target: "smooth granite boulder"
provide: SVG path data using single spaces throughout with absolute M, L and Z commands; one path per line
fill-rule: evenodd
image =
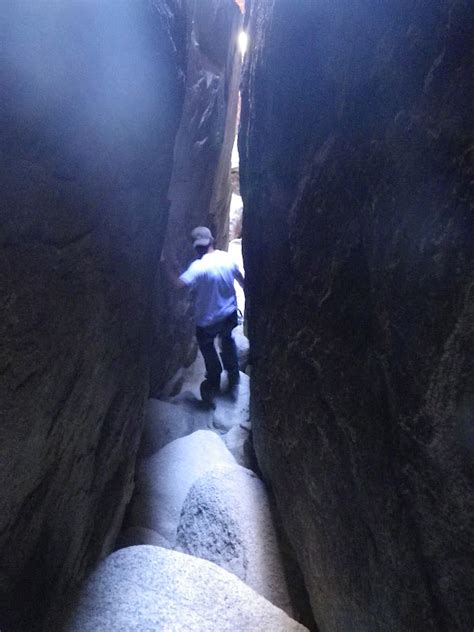
M 223 440 L 228 449 L 234 457 L 238 464 L 250 470 L 257 471 L 258 467 L 252 443 L 252 438 L 250 426 L 246 424 L 238 424 L 234 426 L 226 433 L 222 437 Z
M 238 465 L 218 467 L 196 481 L 190 490 L 183 505 L 176 540 L 177 550 L 211 561 L 234 574 L 268 600 L 292 616 L 292 610 L 268 497 L 264 484 L 253 472 Z
M 208 411 L 195 408 L 191 410 L 185 407 L 165 401 L 149 399 L 145 407 L 145 425 L 138 457 L 146 458 L 151 456 L 173 441 L 188 435 L 200 429 L 205 429 L 211 425 L 211 418 Z
M 219 436 L 211 430 L 200 430 L 190 435 L 171 442 L 156 454 L 146 459 L 139 461 L 136 476 L 136 487 L 125 526 L 143 527 L 156 531 L 173 546 L 176 539 L 176 530 L 179 523 L 182 506 L 190 489 L 196 480 L 212 469 L 221 464 L 235 464 L 235 460 Z
M 152 546 L 136 546 L 116 552 L 103 561 L 85 584 L 77 601 L 73 604 L 71 616 L 63 632 L 156 632 L 160 631 L 193 632 L 305 632 L 306 628 L 290 618 L 282 611 L 268 602 L 233 575 L 214 564 L 185 554 Z

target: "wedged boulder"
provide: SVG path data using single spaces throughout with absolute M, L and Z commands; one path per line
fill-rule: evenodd
M 116 550 L 128 547 L 140 545 L 148 545 L 159 546 L 163 548 L 172 548 L 170 543 L 161 535 L 154 530 L 142 527 L 130 527 L 122 532 L 119 537 L 116 544 Z
M 249 341 L 244 332 L 243 325 L 240 325 L 234 329 L 233 334 L 236 343 L 238 356 L 239 360 L 239 366 L 241 371 L 245 373 L 249 360 Z
M 211 431 L 201 430 L 172 442 L 150 458 L 144 459 L 139 463 L 136 478 L 136 492 L 132 500 L 126 526 L 139 526 L 154 530 L 174 544 L 182 507 L 189 490 L 195 481 L 217 466 L 227 464 L 235 464 L 235 460 L 217 434 Z
M 243 205 L 241 196 L 234 193 L 233 192 L 231 200 L 229 216 L 229 246 L 231 246 L 234 241 L 241 244 L 242 227 L 243 217 Z
M 117 551 L 102 562 L 86 583 L 71 609 L 72 613 L 64 632 L 154 632 L 167 630 L 193 632 L 301 632 L 307 629 L 289 617 L 282 611 L 264 599 L 233 575 L 213 564 L 178 552 L 150 546 L 138 546 Z
M 250 470 L 258 471 L 258 466 L 251 439 L 250 426 L 245 424 L 239 424 L 232 427 L 227 433 L 222 436 L 223 441 L 228 449 L 234 457 L 238 464 Z
M 156 399 L 148 399 L 145 411 L 145 427 L 143 432 L 139 454 L 140 457 L 146 458 L 156 453 L 168 444 L 175 440 L 188 435 L 196 430 L 206 428 L 209 424 L 209 414 L 205 411 L 201 411 L 197 409 L 191 410 L 179 405 Z
M 176 549 L 213 562 L 237 576 L 264 597 L 288 613 L 292 613 L 283 567 L 267 494 L 264 483 L 252 472 L 238 465 L 218 467 L 198 480 L 190 490 L 183 506 L 176 541 Z

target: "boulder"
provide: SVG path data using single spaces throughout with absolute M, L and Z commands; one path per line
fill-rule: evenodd
M 150 333 L 156 273 L 168 214 L 168 195 L 175 143 L 183 102 L 182 80 L 186 37 L 181 3 L 170 0 L 83 0 L 0 2 L 2 53 L 0 116 L 0 330 L 0 481 L 0 629 L 42 628 L 44 614 L 96 561 L 112 549 L 133 487 L 134 463 L 142 428 L 142 416 L 148 388 Z M 162 379 L 167 369 L 161 364 Z
M 116 545 L 116 550 L 123 548 L 139 545 L 151 545 L 171 549 L 172 547 L 166 539 L 154 530 L 141 527 L 129 527 L 119 535 Z
M 85 584 L 76 601 L 71 608 L 71 614 L 64 628 L 65 632 L 155 632 L 161 630 L 195 632 L 253 632 L 257 630 L 272 632 L 304 632 L 306 628 L 290 618 L 282 611 L 267 601 L 234 576 L 212 563 L 177 552 L 150 546 L 138 546 L 117 551 L 102 562 Z
M 202 477 L 192 486 L 183 505 L 176 540 L 176 549 L 213 562 L 237 576 L 265 598 L 291 615 L 292 611 L 276 534 L 264 483 L 252 472 L 238 465 L 218 467 Z
M 139 457 L 146 458 L 156 453 L 172 441 L 190 434 L 199 429 L 204 429 L 210 425 L 209 415 L 206 411 L 197 409 L 191 410 L 183 406 L 156 399 L 149 399 L 145 408 L 145 425 L 139 452 Z
M 249 333 L 252 352 L 252 433 L 259 464 L 275 495 L 285 528 L 303 571 L 318 627 L 326 632 L 365 630 L 464 632 L 473 629 L 474 455 L 473 428 L 474 392 L 474 245 L 473 202 L 474 4 L 470 1 L 419 2 L 384 0 L 373 2 L 297 0 L 252 0 L 247 9 L 250 46 L 246 56 L 239 145 L 241 188 L 245 208 L 243 234 Z
M 242 372 L 246 371 L 249 360 L 249 354 L 250 348 L 248 339 L 244 332 L 244 328 L 243 325 L 240 325 L 234 329 L 233 333 L 234 339 L 236 343 L 240 369 Z
M 136 490 L 129 509 L 126 526 L 138 526 L 154 530 L 173 545 L 175 541 L 177 528 L 183 503 L 193 483 L 210 470 L 221 464 L 236 464 L 234 459 L 219 436 L 211 430 L 200 430 L 190 435 L 171 442 L 156 454 L 138 463 L 136 475 Z
M 238 464 L 250 470 L 257 471 L 258 467 L 252 444 L 250 427 L 244 424 L 234 425 L 226 434 L 221 436 L 226 446 L 234 457 Z
M 243 211 L 243 207 L 242 198 L 238 194 L 233 193 L 231 199 L 230 209 L 229 216 L 229 240 L 231 245 L 233 240 L 238 240 L 240 241 L 242 233 Z

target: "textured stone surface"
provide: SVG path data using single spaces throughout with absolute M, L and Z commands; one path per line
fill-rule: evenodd
M 15 2 L 1 2 L 2 50 L 0 117 L 0 388 L 1 410 L 0 435 L 0 627 L 5 632 L 20 625 L 12 613 L 24 617 L 28 632 L 38 625 L 52 595 L 58 596 L 104 553 L 111 549 L 130 492 L 146 387 L 150 302 L 167 213 L 167 193 L 171 173 L 173 148 L 182 105 L 182 79 L 185 33 L 181 28 L 178 4 L 172 0 L 131 0 Z
M 240 325 L 234 329 L 233 335 L 236 342 L 237 349 L 239 361 L 240 370 L 245 373 L 249 362 L 249 341 L 245 334 L 243 325 Z M 242 298 L 243 296 L 243 290 L 242 292 Z
M 230 209 L 229 220 L 229 241 L 236 239 L 240 239 L 242 232 L 243 212 L 243 208 L 242 199 L 240 195 L 232 194 Z
M 156 531 L 174 546 L 182 506 L 189 490 L 196 480 L 212 469 L 221 464 L 235 464 L 235 460 L 217 434 L 211 431 L 200 430 L 188 436 L 176 440 L 166 446 L 156 454 L 139 462 L 137 466 L 136 488 L 127 519 L 127 526 L 135 526 L 144 527 Z
M 187 54 L 185 102 L 176 144 L 174 169 L 169 192 L 171 203 L 164 249 L 168 265 L 183 271 L 195 256 L 190 240 L 190 232 L 197 224 L 211 227 L 219 247 L 226 247 L 228 238 L 229 210 L 231 197 L 230 162 L 235 133 L 241 60 L 237 47 L 237 35 L 242 19 L 241 12 L 233 0 L 186 0 L 184 4 L 187 22 Z M 151 383 L 153 396 L 160 396 L 170 374 L 192 361 L 194 352 L 192 310 L 189 293 L 183 291 L 178 295 L 164 274 L 158 278 L 160 300 L 156 307 L 156 334 L 154 354 L 157 360 L 154 364 Z
M 467 2 L 332 2 L 256 0 L 250 4 L 250 50 L 244 83 L 241 137 L 241 184 L 245 207 L 244 248 L 250 316 L 255 447 L 260 464 L 274 488 L 284 523 L 304 572 L 317 623 L 323 631 L 471 630 L 474 621 L 472 548 L 473 534 L 473 279 L 474 227 L 472 221 L 473 194 L 474 6 Z
M 246 365 L 248 358 L 248 341 L 243 334 L 243 327 L 239 326 L 234 331 L 234 338 L 236 339 L 239 356 L 239 362 L 242 371 L 245 371 Z M 237 263 L 244 277 L 245 277 L 245 272 L 243 264 L 242 245 L 242 239 L 238 238 L 229 242 L 228 252 Z M 234 286 L 236 291 L 237 303 L 238 308 L 244 317 L 245 311 L 245 292 L 238 282 L 234 282 Z
M 64 632 L 109 632 L 113 630 L 123 632 L 155 632 L 161 630 L 195 632 L 254 632 L 258 630 L 276 632 L 302 632 L 306 629 L 256 593 L 233 575 L 207 561 L 157 547 L 139 546 L 118 551 L 102 562 L 86 583 L 74 608 L 74 613 L 66 627 Z
M 238 424 L 234 426 L 222 437 L 225 444 L 239 465 L 254 471 L 258 470 L 258 467 L 252 444 L 250 426 L 246 424 Z
M 275 605 L 281 608 L 291 616 L 292 612 L 282 562 L 264 483 L 251 471 L 237 465 L 218 467 L 196 481 L 190 490 L 184 503 L 177 532 L 176 549 L 213 562 L 235 575 Z

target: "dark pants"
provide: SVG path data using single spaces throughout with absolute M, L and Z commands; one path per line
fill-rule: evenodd
M 206 369 L 206 378 L 212 387 L 219 388 L 220 384 L 220 377 L 222 370 L 222 366 L 214 344 L 214 340 L 217 335 L 220 339 L 222 351 L 221 355 L 223 367 L 228 373 L 230 384 L 239 382 L 239 366 L 236 345 L 232 335 L 232 330 L 237 326 L 238 322 L 237 312 L 234 312 L 226 318 L 216 323 L 206 327 L 196 327 L 196 333 L 197 341 L 201 352 L 204 358 Z

